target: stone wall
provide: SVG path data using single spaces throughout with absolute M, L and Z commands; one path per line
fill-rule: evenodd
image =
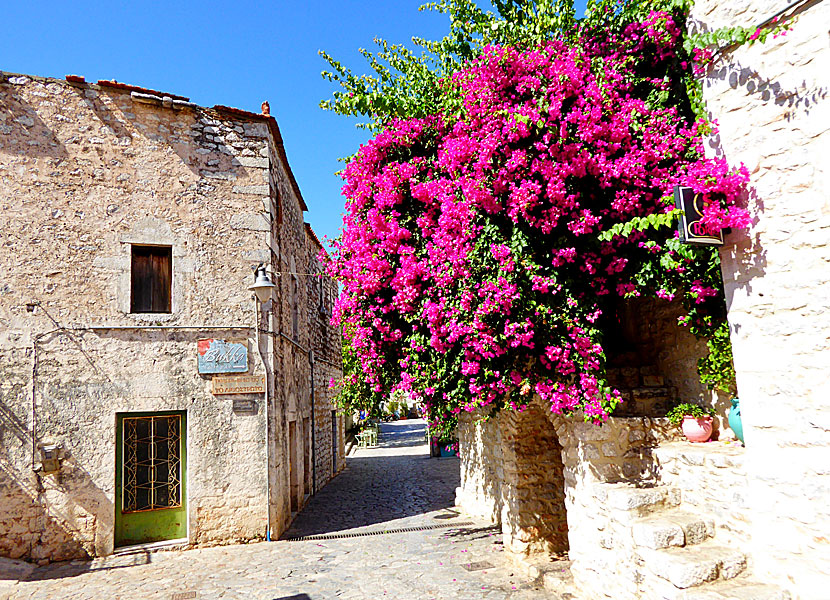
M 654 449 L 653 454 L 660 482 L 672 488 L 680 490 L 684 507 L 698 514 L 712 516 L 718 529 L 718 537 L 730 544 L 747 549 L 751 534 L 750 527 L 752 515 L 749 493 L 749 480 L 745 466 L 746 449 L 737 442 L 726 444 L 692 444 L 683 442 L 665 443 Z
M 62 81 L 0 73 L 0 211 L 3 215 L 0 297 L 0 506 L 0 555 L 53 560 L 111 553 L 113 546 L 116 413 L 179 410 L 187 413 L 187 490 L 188 542 L 196 544 L 221 543 L 265 537 L 269 509 L 274 537 L 290 522 L 288 439 L 286 424 L 290 408 L 300 417 L 310 412 L 310 368 L 305 348 L 320 323 L 307 315 L 303 286 L 292 296 L 282 276 L 271 300 L 257 309 L 248 290 L 253 266 L 264 261 L 273 271 L 302 272 L 308 253 L 302 200 L 290 173 L 274 119 L 221 107 L 206 110 L 178 97 L 109 82 Z M 241 340 L 248 345 L 249 374 L 267 374 L 267 394 L 223 396 L 210 393 L 211 376 L 197 373 L 196 341 L 208 337 Z M 172 311 L 168 313 L 130 313 L 132 244 L 172 247 Z M 66 455 L 59 475 L 39 474 L 36 443 L 62 443 Z M 253 409 L 234 409 L 234 399 L 253 400 Z M 266 458 L 266 435 L 270 441 L 270 470 Z
M 637 584 L 627 562 L 632 558 L 623 549 L 622 527 L 618 527 L 619 508 L 608 495 L 633 483 L 643 487 L 657 484 L 657 467 L 652 453 L 659 443 L 675 439 L 679 433 L 663 419 L 639 418 L 611 418 L 601 426 L 582 422 L 580 416 L 563 417 L 549 413 L 537 398 L 525 412 L 517 413 L 505 410 L 485 420 L 482 414 L 462 415 L 458 428 L 461 462 L 461 485 L 457 491 L 456 502 L 466 513 L 488 517 L 501 524 L 505 547 L 513 553 L 569 553 L 575 580 L 587 591 L 593 590 L 600 598 L 607 592 L 611 581 L 619 590 L 630 588 L 627 593 L 636 594 Z
M 678 317 L 685 314 L 678 300 L 670 302 L 654 298 L 636 298 L 623 301 L 619 310 L 623 332 L 619 335 L 624 341 L 621 348 L 609 352 L 608 380 L 610 384 L 621 390 L 624 401 L 615 413 L 621 416 L 663 416 L 677 402 L 692 402 L 714 408 L 717 416 L 714 422 L 713 439 L 735 439 L 728 425 L 728 415 L 731 405 L 729 401 L 733 393 L 709 390 L 700 381 L 697 368 L 698 360 L 708 354 L 707 342 L 697 338 L 677 322 Z
M 500 523 L 503 503 L 502 494 L 502 485 L 505 480 L 501 421 L 496 417 L 485 420 L 483 412 L 471 413 L 464 412 L 459 415 L 457 434 L 459 442 L 460 470 L 460 485 L 456 491 L 456 503 L 468 514 L 488 519 L 494 523 Z
M 316 434 L 315 432 L 316 488 L 321 487 L 332 476 L 340 472 L 345 466 L 345 430 L 344 417 L 337 414 L 333 389 L 330 384 L 332 379 L 339 380 L 342 375 L 341 341 L 339 331 L 330 324 L 334 302 L 337 296 L 337 285 L 334 280 L 323 275 L 324 270 L 320 255 L 323 247 L 310 225 L 306 222 L 307 244 L 308 251 L 304 271 L 309 274 L 305 279 L 307 298 L 307 308 L 310 336 L 309 348 L 314 351 L 314 385 Z
M 786 36 L 724 52 L 704 77 L 704 96 L 711 115 L 719 122 L 720 134 L 709 142 L 709 152 L 723 156 L 733 165 L 744 163 L 750 172 L 752 191 L 747 201 L 753 220 L 749 229 L 728 235 L 721 256 L 746 443 L 745 466 L 749 480 L 753 556 L 758 570 L 794 590 L 826 589 L 830 583 L 830 537 L 822 533 L 830 530 L 830 400 L 826 392 L 830 379 L 830 322 L 825 316 L 830 308 L 829 247 L 830 211 L 827 151 L 830 147 L 830 92 L 826 76 L 830 55 L 827 33 L 830 7 L 826 2 L 803 2 Z M 707 29 L 735 25 L 754 26 L 786 6 L 787 2 L 699 0 L 692 11 L 697 27 Z
M 553 423 L 546 417 L 546 410 L 538 403 L 531 403 L 523 412 L 505 411 L 499 418 L 502 428 L 502 467 L 504 478 L 501 488 L 503 502 L 501 518 L 505 547 L 515 553 L 531 554 L 536 552 L 563 553 L 568 550 L 568 530 L 565 501 L 563 454 Z

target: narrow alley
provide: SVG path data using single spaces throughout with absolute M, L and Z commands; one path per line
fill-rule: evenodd
M 549 592 L 529 584 L 527 576 L 509 564 L 502 550 L 498 527 L 460 515 L 452 505 L 459 478 L 458 458 L 429 458 L 421 419 L 382 424 L 378 448 L 360 448 L 349 457 L 345 471 L 312 497 L 280 541 L 189 550 L 117 555 L 87 562 L 76 561 L 35 568 L 0 560 L 0 599 L 127 599 L 206 600 L 210 599 L 305 600 L 388 598 L 405 600 L 486 599 L 528 600 L 552 597 Z

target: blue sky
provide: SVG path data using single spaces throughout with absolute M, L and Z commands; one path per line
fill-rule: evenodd
M 179 0 L 130 2 L 51 1 L 6 3 L 3 9 L 4 31 L 0 39 L 0 70 L 61 78 L 68 74 L 82 75 L 89 81 L 109 79 L 191 97 L 194 102 L 208 107 L 219 103 L 259 113 L 261 101 L 268 100 L 283 134 L 288 158 L 310 211 L 305 215 L 319 236 L 337 237 L 344 203 L 340 195 L 341 180 L 333 174 L 342 167 L 337 158 L 352 154 L 369 134 L 354 127 L 355 121 L 319 109 L 319 101 L 329 97 L 335 88 L 319 75 L 327 66 L 317 53 L 323 49 L 354 70 L 362 72 L 365 64 L 357 52 L 359 47 L 372 47 L 372 38 L 381 36 L 391 42 L 408 42 L 413 35 L 435 40 L 447 31 L 447 18 L 437 13 L 416 10 L 426 0 L 321 0 L 256 2 L 251 0 L 228 2 Z

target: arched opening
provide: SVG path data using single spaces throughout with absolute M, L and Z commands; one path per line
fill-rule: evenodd
M 565 489 L 564 468 L 561 445 L 554 425 L 548 417 L 546 409 L 538 403 L 534 402 L 521 412 L 504 412 L 503 417 L 503 452 L 505 481 L 503 486 L 502 529 L 506 547 L 513 552 L 525 554 L 544 552 L 561 556 L 569 550 Z

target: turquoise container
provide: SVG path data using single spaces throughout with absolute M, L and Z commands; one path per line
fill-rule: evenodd
M 730 427 L 740 441 L 745 445 L 742 424 L 740 407 L 738 398 L 733 398 L 731 401 L 731 408 L 728 414 L 728 422 Z
M 457 455 L 456 451 L 452 449 L 450 445 L 441 445 L 440 450 L 440 457 L 453 457 Z

